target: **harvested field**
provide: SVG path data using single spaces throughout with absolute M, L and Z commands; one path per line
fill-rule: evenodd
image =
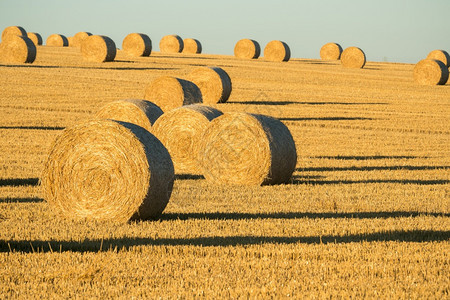
M 138 298 L 177 297 L 236 298 L 240 296 L 258 298 L 347 297 L 444 299 L 449 295 L 450 233 L 450 83 L 440 86 L 417 85 L 413 77 L 414 64 L 386 63 L 367 61 L 363 69 L 342 68 L 340 62 L 292 58 L 287 62 L 238 59 L 234 57 L 202 54 L 191 56 L 154 53 L 149 57 L 131 57 L 118 49 L 115 61 L 103 64 L 82 60 L 79 49 L 70 47 L 41 47 L 33 64 L 0 65 L 0 255 L 0 298 L 110 298 L 115 297 Z M 103 105 L 119 99 L 141 99 L 148 83 L 163 75 L 184 78 L 198 66 L 217 66 L 226 69 L 233 83 L 233 91 L 227 103 L 213 105 L 222 112 L 243 112 L 268 115 L 279 119 L 288 127 L 295 141 L 298 158 L 296 168 L 289 184 L 259 187 L 226 187 L 208 183 L 202 176 L 186 174 L 176 176 L 170 200 L 159 221 L 145 221 L 129 223 L 61 220 L 42 198 L 39 180 L 51 144 L 62 129 L 91 119 Z

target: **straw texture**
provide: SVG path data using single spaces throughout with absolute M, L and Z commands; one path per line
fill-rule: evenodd
M 328 43 L 324 45 L 323 45 L 320 50 L 320 56 L 322 60 L 339 60 L 343 51 L 342 47 L 339 44 L 335 43 Z
M 202 95 L 197 85 L 190 81 L 170 76 L 162 76 L 151 82 L 146 89 L 144 99 L 151 101 L 157 105 L 165 112 L 180 106 L 199 103 L 202 103 Z
M 287 127 L 280 121 L 267 116 L 242 113 L 226 113 L 212 121 L 201 138 L 198 160 L 203 174 L 208 181 L 214 183 L 236 185 L 254 185 L 277 184 L 288 182 L 295 168 L 297 159 L 295 144 L 291 134 Z
M 160 52 L 165 53 L 180 53 L 183 51 L 184 43 L 183 45 L 183 40 L 177 35 L 166 35 L 161 39 L 159 44 Z
M 201 174 L 197 160 L 199 148 L 199 144 L 202 136 L 210 121 L 223 114 L 222 112 L 214 108 L 198 104 L 180 107 L 172 110 L 166 113 L 157 120 L 152 128 L 152 133 L 162 142 L 169 152 L 173 161 L 176 173 L 183 174 Z
M 202 51 L 202 46 L 200 42 L 198 40 L 190 38 L 187 38 L 183 40 L 183 48 L 182 52 L 188 54 L 200 54 Z
M 47 46 L 58 47 L 66 47 L 69 45 L 68 40 L 64 35 L 58 34 L 52 34 L 47 38 L 46 43 Z
M 134 99 L 125 99 L 111 102 L 105 105 L 97 112 L 96 117 L 102 119 L 109 119 L 126 122 L 130 123 L 135 124 L 146 129 L 146 130 L 151 131 L 152 126 L 155 122 L 163 113 L 163 112 L 158 106 L 151 102 L 146 100 Z
M 424 85 L 445 85 L 449 77 L 449 71 L 442 61 L 438 60 L 430 59 L 425 59 L 418 62 L 415 66 L 413 72 L 414 80 L 418 83 Z
M 444 50 L 434 50 L 430 52 L 427 57 L 429 59 L 433 59 L 438 60 L 444 63 L 444 64 L 447 68 L 450 67 L 450 55 Z
M 0 43 L 0 62 L 7 63 L 33 63 L 36 57 L 37 50 L 35 44 L 27 36 L 9 35 Z
M 264 59 L 276 62 L 289 61 L 291 53 L 290 50 L 289 46 L 285 43 L 281 41 L 275 40 L 273 40 L 267 44 L 264 50 Z
M 133 124 L 106 120 L 94 120 L 65 130 L 53 143 L 41 177 L 41 184 L 45 200 L 57 211 L 63 216 L 74 219 L 107 220 L 122 222 L 138 219 L 153 219 L 159 217 L 169 201 L 173 185 L 174 176 L 173 165 L 169 154 L 161 142 L 146 130 Z
M 221 68 L 217 67 L 200 67 L 193 70 L 192 72 L 188 74 L 187 79 L 193 82 L 198 86 L 200 90 L 202 95 L 203 103 L 208 104 L 225 103 L 229 99 L 232 89 L 232 85 L 231 80 L 229 76 L 226 71 Z
M 83 40 L 81 47 L 81 52 L 83 56 L 87 61 L 98 62 L 106 62 L 113 61 L 116 55 L 116 50 L 117 52 L 116 46 L 113 40 L 108 37 L 104 36 L 96 35 L 92 35 Z
M 240 39 L 236 44 L 234 50 L 234 56 L 238 58 L 249 59 L 257 59 L 260 55 L 261 49 L 259 44 L 257 41 L 249 39 Z
M 348 47 L 342 52 L 341 57 L 341 64 L 343 67 L 350 68 L 362 68 L 364 67 L 366 62 L 366 58 L 365 54 L 360 48 L 354 47 Z
M 72 43 L 69 43 L 70 46 L 77 47 L 81 47 L 82 42 L 88 37 L 92 35 L 90 32 L 78 32 L 73 36 Z
M 3 42 L 3 40 L 8 37 L 6 36 L 12 35 L 27 36 L 27 33 L 25 29 L 20 26 L 8 26 L 2 31 L 2 35 L 1 37 Z
M 140 33 L 129 33 L 124 39 L 122 43 L 122 48 L 128 55 L 136 57 L 145 56 L 150 56 L 152 49 L 152 44 L 151 40 L 148 35 Z

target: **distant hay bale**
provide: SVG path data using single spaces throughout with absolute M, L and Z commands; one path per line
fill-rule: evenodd
M 129 33 L 124 39 L 122 43 L 122 48 L 128 55 L 136 57 L 145 56 L 150 56 L 152 49 L 152 44 L 151 40 L 148 35 L 140 33 Z
M 320 50 L 320 56 L 322 60 L 339 60 L 343 51 L 342 47 L 339 44 L 335 43 L 328 43 L 324 45 L 323 45 L 321 49 Z
M 249 39 L 240 39 L 236 44 L 234 50 L 234 56 L 238 58 L 249 59 L 257 59 L 260 55 L 261 49 L 259 44 L 257 41 Z
M 61 34 L 52 34 L 47 38 L 46 43 L 47 46 L 58 47 L 67 47 L 68 45 L 68 38 Z
M 341 57 L 341 64 L 343 67 L 350 68 L 362 68 L 364 67 L 366 62 L 366 58 L 365 54 L 360 48 L 356 47 L 348 47 L 342 52 Z
M 177 35 L 166 35 L 161 39 L 159 44 L 160 52 L 165 53 L 180 53 L 183 51 L 184 43 L 183 45 L 183 40 Z
M 95 35 L 91 35 L 84 39 L 81 45 L 81 52 L 84 58 L 89 61 L 94 62 L 106 62 L 113 61 L 116 55 L 116 50 L 117 52 L 116 46 L 113 40 L 106 36 Z
M 78 32 L 73 36 L 72 45 L 70 46 L 77 47 L 81 47 L 82 42 L 88 37 L 92 35 L 90 32 Z
M 193 82 L 198 86 L 200 90 L 202 95 L 203 103 L 208 104 L 225 103 L 230 96 L 232 89 L 232 83 L 230 78 L 226 71 L 221 68 L 217 67 L 200 67 L 195 69 L 187 75 L 187 79 Z
M 164 114 L 157 120 L 152 128 L 152 132 L 163 144 L 169 152 L 174 164 L 175 172 L 179 174 L 200 174 L 200 171 L 197 160 L 200 140 L 210 121 L 221 115 L 220 111 L 211 107 L 196 104 L 180 107 L 172 110 Z
M 34 46 L 42 45 L 43 42 L 42 37 L 39 33 L 29 32 L 28 31 L 27 35 L 30 40 L 36 45 Z
M 182 52 L 184 53 L 191 54 L 200 54 L 202 51 L 202 46 L 200 42 L 198 40 L 190 38 L 187 38 L 183 40 L 183 48 Z
M 151 102 L 146 100 L 134 99 L 126 99 L 111 102 L 107 104 L 100 108 L 96 115 L 97 118 L 106 119 L 110 119 L 135 124 L 146 129 L 146 130 L 151 131 L 151 129 L 156 120 L 163 114 L 163 111 L 156 105 Z
M 447 68 L 450 67 L 450 55 L 444 50 L 434 50 L 430 52 L 427 57 L 429 59 L 433 59 L 438 60 L 444 63 L 444 64 Z
M 424 85 L 445 85 L 449 77 L 449 71 L 443 62 L 439 60 L 429 59 L 423 59 L 416 64 L 413 71 L 414 80 L 418 83 Z
M 74 37 L 72 36 L 68 37 L 67 38 L 68 42 L 68 46 L 70 47 L 74 47 L 73 42 Z
M 2 41 L 10 35 L 27 36 L 27 33 L 25 29 L 20 26 L 7 26 L 2 32 L 2 37 L 1 35 Z
M 285 43 L 281 41 L 275 40 L 273 40 L 267 44 L 264 50 L 264 59 L 276 62 L 289 61 L 291 53 L 290 50 L 289 46 Z
M 146 130 L 133 124 L 108 120 L 94 120 L 64 130 L 53 143 L 40 179 L 44 198 L 51 206 L 63 216 L 73 219 L 98 220 L 126 222 L 130 220 L 141 219 L 154 219 L 159 217 L 169 201 L 173 185 L 174 175 L 173 165 L 169 154 L 161 142 Z
M 278 120 L 267 116 L 242 113 L 226 113 L 211 121 L 200 142 L 200 149 L 198 158 L 200 167 L 204 176 L 209 182 L 222 184 L 239 185 L 256 185 L 279 184 L 288 182 L 296 166 L 297 156 L 294 140 L 288 128 Z
M 36 57 L 36 53 L 37 53 L 35 44 L 27 36 L 9 35 L 0 43 L 0 62 L 7 63 L 33 63 Z
M 202 95 L 197 85 L 190 81 L 170 76 L 162 76 L 151 82 L 146 89 L 144 99 L 151 101 L 157 105 L 165 112 L 180 106 L 193 104 L 202 103 Z

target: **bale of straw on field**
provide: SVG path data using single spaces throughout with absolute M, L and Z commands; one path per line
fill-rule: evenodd
M 183 41 L 178 35 L 166 35 L 161 39 L 159 44 L 160 52 L 165 53 L 178 53 L 182 52 L 184 46 Z
M 188 74 L 187 79 L 193 82 L 198 86 L 200 90 L 202 95 L 203 103 L 208 104 L 225 103 L 230 96 L 232 89 L 232 83 L 230 78 L 226 71 L 221 68 L 217 67 L 198 67 Z
M 27 33 L 25 29 L 20 26 L 7 26 L 2 32 L 2 37 L 1 35 L 2 41 L 8 36 L 11 35 L 27 36 Z
M 0 43 L 0 62 L 7 63 L 33 63 L 36 57 L 36 53 L 37 53 L 35 44 L 27 36 L 9 35 Z
M 450 67 L 450 55 L 444 50 L 432 50 L 427 56 L 428 59 L 433 59 L 438 60 L 444 63 L 444 64 L 447 68 Z
M 215 108 L 197 104 L 180 107 L 172 110 L 164 114 L 157 120 L 152 128 L 152 132 L 163 144 L 169 152 L 174 164 L 175 172 L 181 174 L 200 174 L 200 171 L 197 160 L 200 140 L 210 121 L 223 114 Z
M 128 55 L 136 57 L 145 56 L 150 56 L 152 49 L 152 44 L 151 40 L 148 35 L 140 33 L 129 33 L 124 39 L 122 43 L 122 48 Z
M 273 40 L 268 43 L 264 49 L 264 59 L 271 61 L 279 62 L 284 61 L 289 61 L 291 53 L 290 50 L 289 46 L 285 43 L 281 41 L 275 40 Z
M 328 43 L 324 45 L 323 45 L 320 50 L 320 56 L 322 60 L 339 60 L 343 51 L 342 47 L 339 44 L 335 43 Z
M 28 31 L 27 36 L 35 45 L 35 46 L 42 45 L 43 42 L 42 37 L 39 33 L 29 32 Z
M 257 59 L 260 55 L 261 49 L 259 44 L 257 41 L 249 39 L 240 39 L 236 44 L 234 48 L 234 56 L 238 58 L 249 59 Z
M 416 64 L 413 71 L 414 80 L 418 83 L 424 85 L 445 85 L 449 77 L 449 71 L 445 64 L 441 60 L 427 59 L 423 59 Z
M 151 102 L 146 100 L 136 99 L 125 99 L 111 102 L 107 104 L 100 108 L 96 115 L 97 118 L 105 119 L 109 119 L 126 122 L 130 123 L 135 124 L 146 129 L 146 130 L 151 131 L 151 129 L 156 120 L 164 113 L 158 106 Z
M 61 34 L 52 34 L 47 38 L 46 43 L 47 46 L 60 47 L 66 47 L 69 45 L 67 37 Z
M 73 42 L 74 37 L 72 36 L 68 37 L 67 38 L 68 42 L 68 46 L 70 47 L 74 47 Z
M 159 217 L 169 201 L 173 185 L 174 177 L 173 163 L 167 150 L 158 139 L 142 127 L 129 123 L 107 120 L 94 120 L 66 129 L 62 133 L 53 143 L 40 179 L 44 198 L 51 206 L 63 216 L 74 219 L 105 220 L 124 222 L 137 219 L 154 219 Z
M 151 82 L 147 87 L 145 91 L 144 99 L 151 101 L 157 105 L 165 112 L 180 106 L 199 103 L 202 103 L 202 95 L 197 85 L 190 81 L 170 76 L 162 76 Z
M 211 121 L 201 139 L 198 160 L 203 175 L 209 182 L 234 185 L 256 185 L 279 184 L 288 182 L 296 166 L 297 156 L 295 144 L 292 135 L 286 126 L 278 120 L 267 116 L 242 113 L 226 113 Z
M 96 62 L 106 62 L 113 61 L 116 55 L 116 50 L 117 52 L 116 46 L 113 40 L 106 36 L 96 35 L 91 35 L 84 39 L 81 45 L 81 52 L 84 58 L 89 61 Z
M 182 52 L 184 53 L 191 54 L 200 54 L 202 51 L 202 47 L 201 43 L 197 40 L 192 38 L 187 38 L 183 40 L 183 48 Z
M 341 57 L 341 64 L 343 67 L 350 68 L 362 68 L 364 67 L 366 62 L 366 58 L 365 54 L 360 48 L 356 47 L 348 47 L 342 52 Z
M 82 42 L 88 37 L 92 35 L 90 32 L 78 32 L 73 36 L 72 43 L 68 43 L 72 45 L 70 46 L 77 47 L 81 47 Z

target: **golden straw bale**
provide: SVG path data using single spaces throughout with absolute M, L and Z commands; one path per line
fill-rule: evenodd
M 151 101 L 157 105 L 165 112 L 180 106 L 199 103 L 202 103 L 202 95 L 197 85 L 190 81 L 170 76 L 162 76 L 151 82 L 146 89 L 144 99 Z
M 434 50 L 430 52 L 427 57 L 429 59 L 433 59 L 438 60 L 444 63 L 444 64 L 447 68 L 450 67 L 450 55 L 444 50 Z
M 343 67 L 350 68 L 362 68 L 364 67 L 366 62 L 366 58 L 365 54 L 360 48 L 356 47 L 348 47 L 342 52 L 341 57 L 341 64 Z
M 288 128 L 278 120 L 267 116 L 242 113 L 226 113 L 211 121 L 201 139 L 198 160 L 203 175 L 209 182 L 222 184 L 239 185 L 256 185 L 279 184 L 288 182 L 296 166 L 297 156 L 294 140 Z
M 73 36 L 72 45 L 70 46 L 76 47 L 81 47 L 82 42 L 88 37 L 92 35 L 90 32 L 78 32 Z M 70 43 L 68 44 L 70 45 Z
M 68 46 L 70 47 L 74 47 L 73 43 L 74 37 L 72 36 L 68 37 L 67 38 L 68 42 Z
M 202 46 L 200 42 L 198 40 L 190 38 L 187 38 L 183 40 L 183 48 L 182 52 L 184 53 L 191 54 L 200 54 L 202 51 Z
M 116 55 L 116 50 L 117 52 L 116 46 L 113 40 L 106 36 L 96 35 L 92 35 L 84 39 L 81 45 L 81 52 L 84 58 L 89 61 L 96 62 L 106 62 L 113 61 Z
M 184 43 L 183 45 L 183 40 L 177 35 L 166 35 L 161 39 L 159 44 L 160 52 L 165 53 L 180 53 L 183 51 Z
M 130 123 L 135 124 L 146 129 L 146 130 L 151 131 L 151 129 L 156 120 L 164 113 L 158 106 L 151 102 L 146 100 L 134 99 L 126 99 L 124 100 L 119 100 L 111 102 L 105 105 L 97 112 L 96 117 L 103 119 L 109 119 L 126 122 Z
M 236 44 L 234 50 L 234 56 L 238 58 L 249 59 L 257 59 L 260 55 L 261 49 L 259 44 L 257 41 L 249 39 L 240 39 Z
M 414 80 L 418 83 L 424 85 L 445 85 L 449 77 L 449 71 L 443 62 L 439 60 L 429 59 L 423 59 L 416 64 L 413 71 Z
M 2 32 L 2 37 L 1 35 L 2 41 L 10 35 L 27 36 L 27 33 L 25 29 L 20 26 L 7 26 Z
M 35 46 L 42 45 L 43 42 L 42 37 L 39 33 L 29 32 L 28 31 L 27 36 L 35 45 Z
M 52 34 L 47 38 L 46 43 L 47 46 L 60 47 L 66 47 L 69 45 L 67 37 L 63 36 L 65 35 L 57 34 Z
M 167 150 L 158 139 L 142 127 L 129 123 L 107 120 L 94 120 L 66 129 L 62 133 L 53 143 L 40 179 L 44 198 L 61 215 L 71 219 L 102 220 L 125 222 L 137 219 L 154 219 L 159 217 L 169 201 L 173 185 L 174 175 L 173 163 Z
M 339 60 L 343 51 L 342 47 L 339 44 L 335 43 L 328 43 L 324 45 L 323 45 L 321 49 L 320 50 L 320 56 L 322 60 Z
M 150 56 L 152 49 L 152 44 L 151 40 L 148 35 L 140 33 L 129 33 L 124 39 L 122 43 L 122 48 L 128 55 L 136 57 L 145 56 Z
M 187 79 L 195 83 L 199 88 L 202 94 L 203 103 L 208 104 L 225 103 L 230 96 L 232 89 L 232 83 L 230 78 L 226 71 L 221 68 L 217 67 L 198 67 L 188 74 Z
M 172 110 L 164 114 L 157 120 L 152 128 L 152 132 L 163 144 L 169 152 L 174 164 L 175 172 L 181 174 L 200 174 L 200 171 L 197 160 L 200 140 L 210 121 L 223 114 L 215 108 L 202 105 L 195 104 L 181 107 Z
M 36 57 L 37 50 L 35 44 L 27 36 L 9 35 L 0 43 L 0 62 L 7 63 L 33 63 Z
M 267 44 L 264 50 L 264 59 L 271 61 L 279 62 L 284 61 L 289 61 L 291 53 L 290 50 L 289 46 L 285 43 L 281 41 L 275 40 L 273 40 Z

